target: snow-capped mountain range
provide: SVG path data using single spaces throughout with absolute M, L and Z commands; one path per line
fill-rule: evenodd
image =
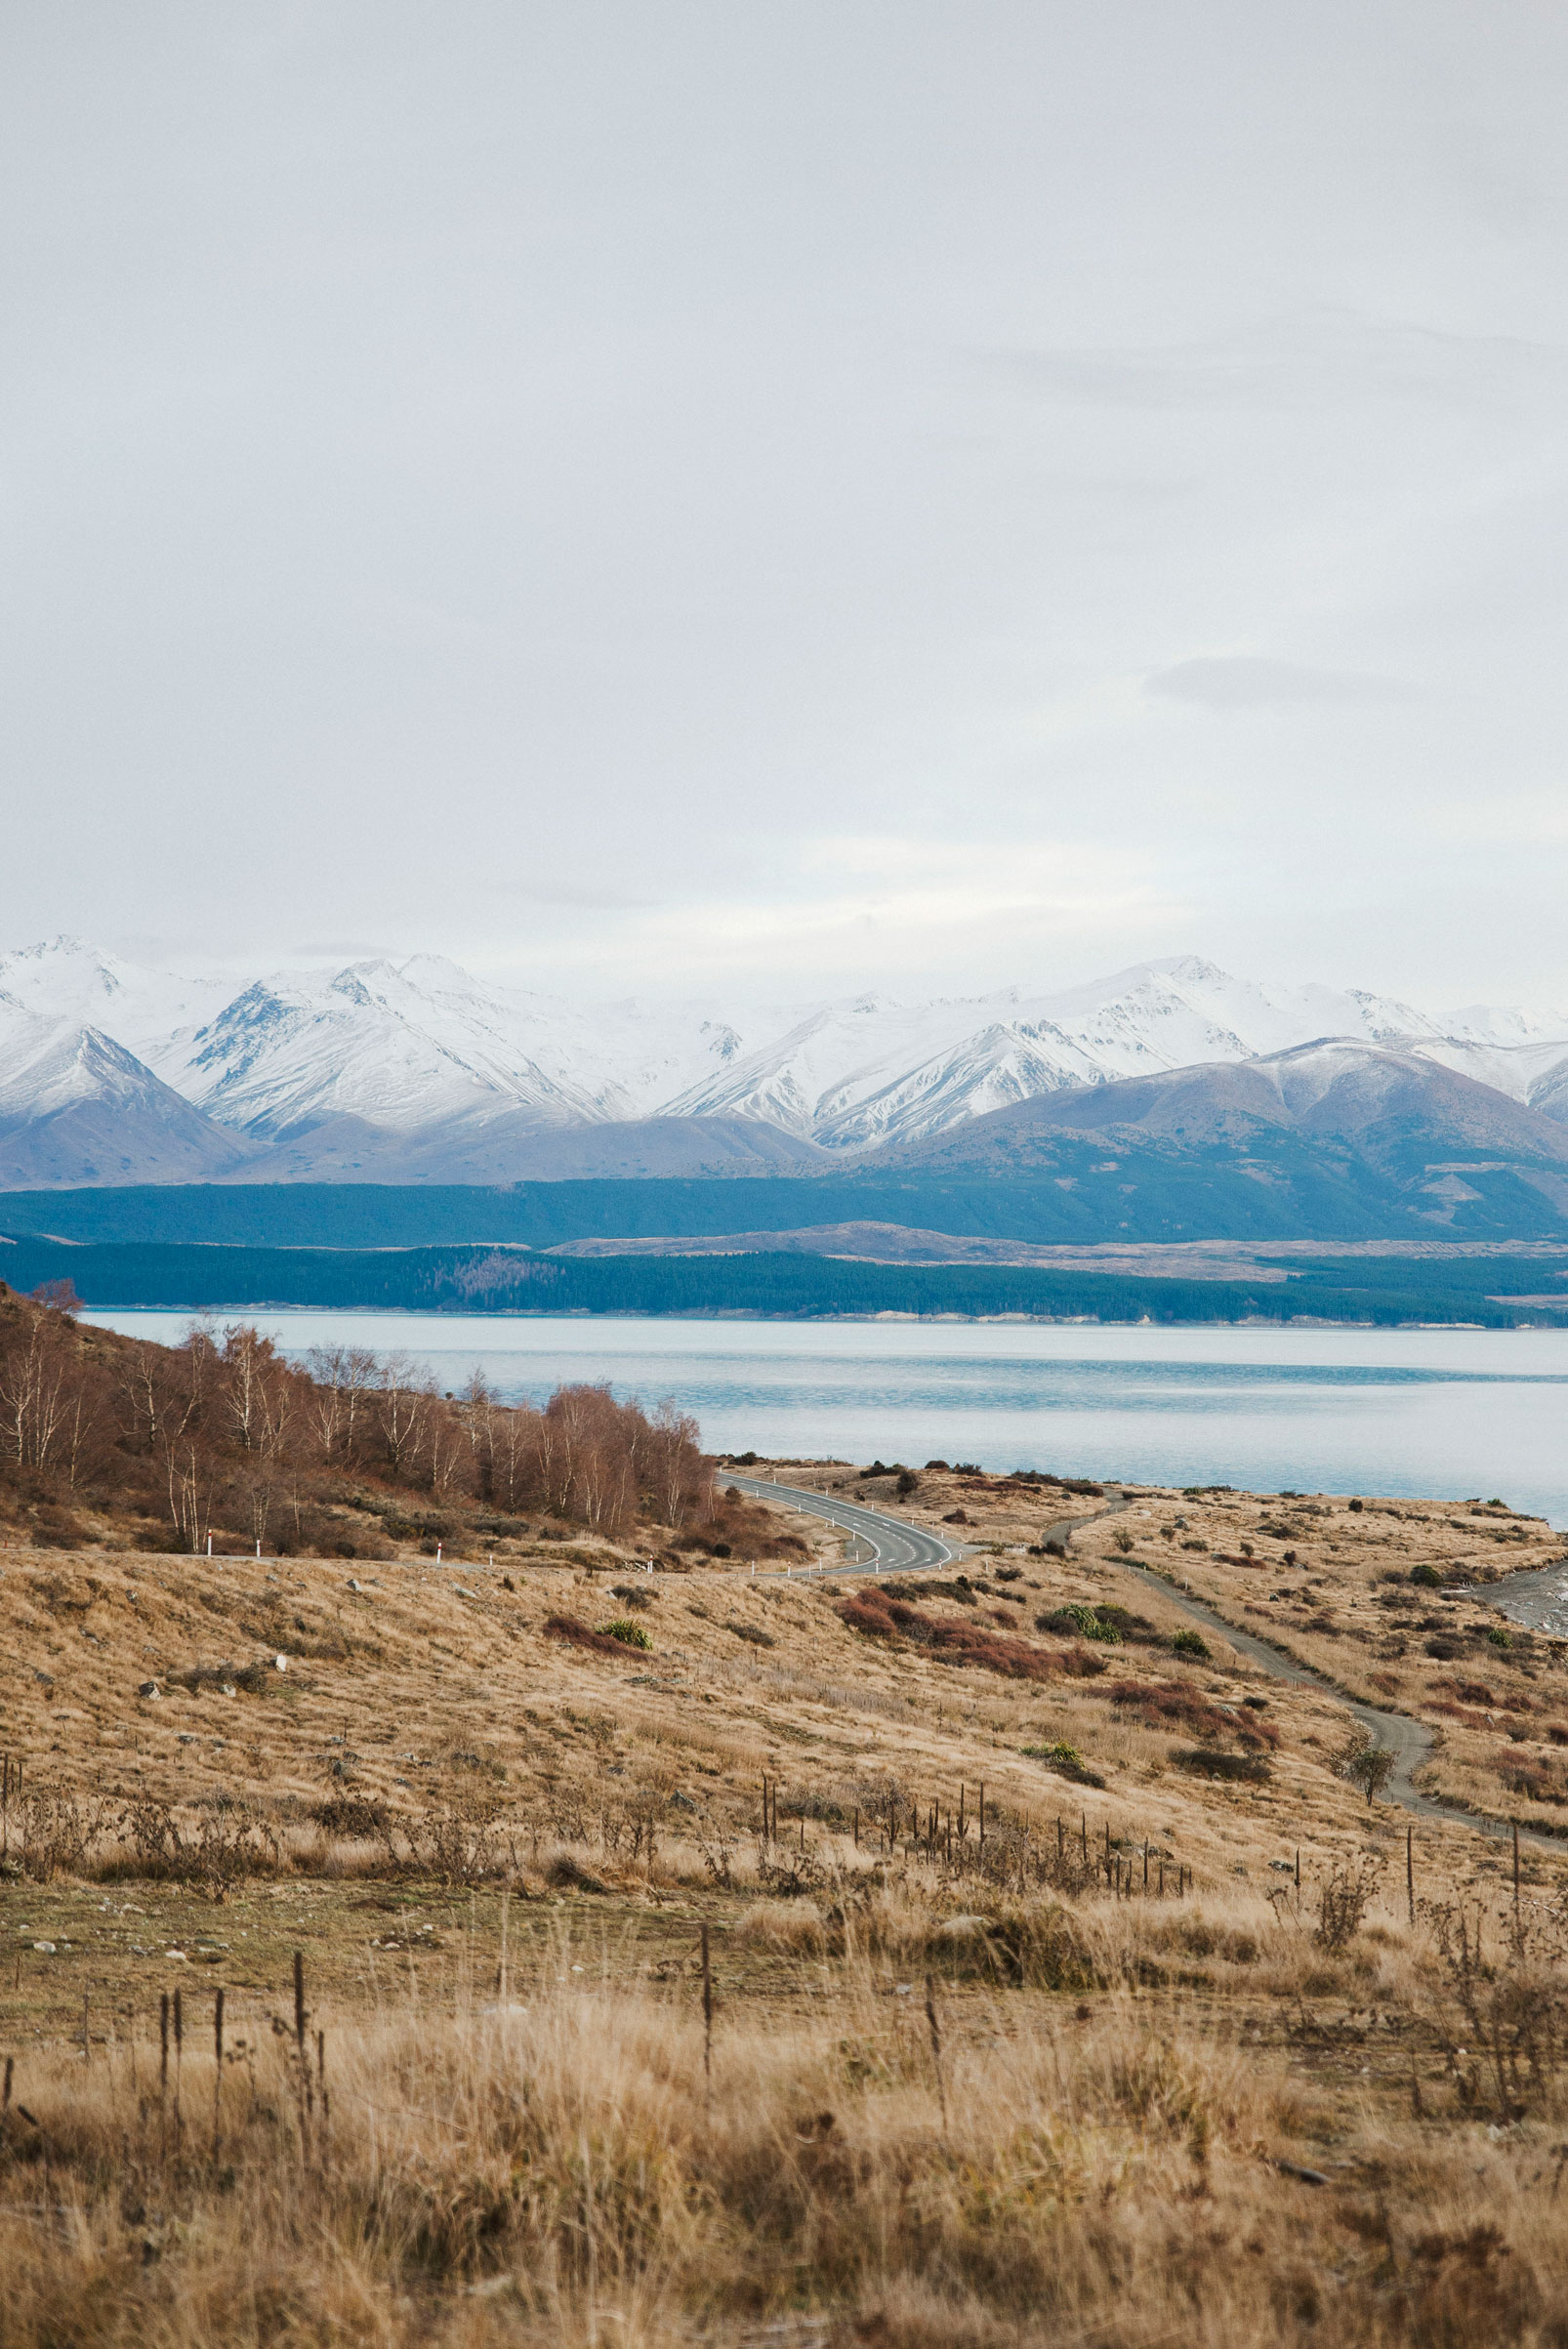
M 1439 1017 L 1364 990 L 1265 987 L 1191 956 L 1144 964 L 1070 991 L 899 1003 L 882 996 L 741 1012 L 700 1003 L 588 1005 L 486 984 L 430 955 L 234 981 L 150 969 L 64 936 L 0 956 L 0 1187 L 228 1177 L 498 1181 L 537 1173 L 684 1171 L 720 1172 L 740 1152 L 750 1173 L 768 1165 L 842 1164 L 889 1144 L 914 1145 L 975 1117 L 1039 1095 L 1205 1063 L 1246 1061 L 1327 1037 L 1431 1060 L 1568 1124 L 1568 1014 L 1470 1008 Z

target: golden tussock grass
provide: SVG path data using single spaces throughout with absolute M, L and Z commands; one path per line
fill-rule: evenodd
M 0 1882 L 0 2031 L 14 2073 L 0 2138 L 0 2349 L 511 2342 L 1044 2344 L 1118 2349 L 1499 2344 L 1566 2349 L 1563 1857 L 1526 1847 L 1516 1907 L 1507 1854 L 1458 1822 L 1419 1823 L 1410 1916 L 1403 1815 L 1369 1805 L 1337 1772 L 1346 1716 L 1331 1689 L 1286 1687 L 1211 1631 L 1206 1656 L 1175 1651 L 1175 1597 L 1129 1571 L 1116 1536 L 1250 1626 L 1443 1729 L 1437 1768 L 1508 1805 L 1494 1763 L 1507 1734 L 1439 1679 L 1481 1679 L 1536 1731 L 1557 1719 L 1563 1659 L 1544 1640 L 1431 1659 L 1415 1611 L 1377 1603 L 1437 1555 L 1539 1563 L 1547 1539 L 1519 1521 L 1167 1493 L 1085 1525 L 1065 1559 L 1042 1551 L 1059 1493 L 933 1472 L 909 1505 L 934 1522 L 966 1509 L 966 1592 L 918 1604 L 1039 1648 L 1045 1677 L 1020 1683 L 845 1624 L 834 1592 L 712 1572 L 648 1578 L 647 1653 L 579 1652 L 543 1635 L 555 1611 L 599 1628 L 621 1605 L 596 1579 L 539 1567 L 442 1575 L 421 1562 L 319 1564 L 14 1554 L 0 1583 L 0 1748 L 14 1765 Z M 159 2083 L 158 1999 L 180 1988 L 184 2043 Z M 1182 1750 L 1263 1763 L 1253 1781 L 1195 1776 Z M 1060 1628 L 1069 1607 L 1123 1609 L 1114 1641 Z M 306 1953 L 308 2079 L 300 2070 L 289 1970 Z M 706 1926 L 717 1999 L 707 2088 L 699 1947 Z M 222 1985 L 228 2039 L 215 2136 L 213 2015 Z M 1422 1594 L 1446 1626 L 1475 1608 Z
M 462 1974 L 439 2001 L 421 1981 L 369 2008 L 309 2012 L 302 2059 L 286 1996 L 275 2019 L 230 2034 L 218 2095 L 208 2002 L 186 1997 L 184 2045 L 163 2081 L 153 2032 L 94 2047 L 91 2065 L 58 2048 L 19 2067 L 0 2141 L 0 2328 L 8 2349 L 74 2349 L 151 2340 L 178 2349 L 218 2342 L 782 2341 L 1317 2344 L 1559 2343 L 1568 2337 L 1568 2241 L 1554 2196 L 1562 2168 L 1555 2072 L 1525 2118 L 1421 2121 L 1367 2096 L 1329 2118 L 1283 2062 L 1189 2003 L 1157 2009 L 1123 1978 L 1092 2000 L 964 1980 L 890 1973 L 875 1955 L 893 1935 L 849 1919 L 805 1971 L 806 2012 L 760 2018 L 731 1998 L 722 1955 L 709 2086 L 694 1950 L 667 1989 L 630 1984 L 622 1948 L 553 1932 L 522 1977 L 485 1997 Z M 1108 1910 L 1062 1913 L 1095 1965 L 1114 1967 L 1132 1927 Z M 1283 1934 L 1266 1903 L 1187 1916 L 1189 1937 Z M 747 1934 L 808 1942 L 772 1905 L 750 1913 Z M 932 1916 L 905 1898 L 904 1945 L 929 1944 Z M 1399 1954 L 1419 1974 L 1432 1955 L 1421 1938 Z

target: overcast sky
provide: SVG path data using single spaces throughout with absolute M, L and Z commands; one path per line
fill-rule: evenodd
M 6 668 L 0 944 L 69 929 L 154 956 L 293 957 L 424 949 L 560 987 L 937 991 L 1065 982 L 1148 955 L 1197 950 L 1248 972 L 1382 986 L 1424 1002 L 1567 1001 L 1568 13 L 1559 4 L 1214 0 L 559 2 L 19 0 L 0 29 Z

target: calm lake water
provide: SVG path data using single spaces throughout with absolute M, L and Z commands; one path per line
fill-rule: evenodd
M 1026 1466 L 1133 1481 L 1461 1499 L 1500 1497 L 1568 1527 L 1568 1331 L 1510 1332 L 1157 1329 L 979 1323 L 782 1322 L 299 1312 L 251 1315 L 293 1356 L 328 1342 L 404 1351 L 429 1367 L 443 1389 L 458 1390 L 477 1365 L 507 1399 L 542 1399 L 563 1380 L 608 1381 L 619 1394 L 652 1403 L 668 1396 L 697 1416 L 709 1447 L 784 1456 L 971 1461 L 996 1470 Z M 83 1318 L 126 1333 L 173 1341 L 189 1317 L 168 1312 L 92 1312 Z

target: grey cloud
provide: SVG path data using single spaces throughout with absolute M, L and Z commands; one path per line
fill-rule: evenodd
M 1320 668 L 1259 657 L 1236 656 L 1192 659 L 1152 673 L 1145 680 L 1146 693 L 1219 710 L 1287 705 L 1377 705 L 1410 700 L 1411 690 L 1396 680 L 1359 672 Z
M 410 950 L 406 943 L 400 946 L 390 945 L 386 942 L 340 936 L 299 940 L 288 950 L 293 956 L 351 961 L 379 960 L 396 960 L 405 957 Z
M 1159 411 L 1264 411 L 1300 413 L 1380 397 L 1465 405 L 1559 397 L 1568 382 L 1568 356 L 1558 346 L 1526 337 L 1458 332 L 1414 322 L 1376 319 L 1348 309 L 1313 309 L 1241 326 L 1232 337 L 1206 343 L 1155 345 L 1143 349 L 1016 350 L 992 358 L 1012 381 L 1048 401 Z
M 23 227 L 0 257 L 8 346 L 0 605 L 7 668 L 0 941 L 139 929 L 254 963 L 420 948 L 557 975 L 612 968 L 617 989 L 742 974 L 761 989 L 970 991 L 1183 949 L 1310 975 L 1338 951 L 1355 983 L 1489 998 L 1528 960 L 1559 999 L 1568 848 L 1554 787 L 1567 729 L 1568 220 L 1568 11 L 1323 1 L 1305 11 L 1208 0 L 777 8 L 637 0 L 312 0 L 310 7 L 147 1 L 0 14 L 0 200 Z M 1002 877 L 1062 844 L 1093 874 L 1136 846 L 1160 902 L 1074 889 L 1072 913 L 976 913 L 970 868 L 941 863 L 960 809 L 966 845 Z M 925 858 L 919 918 L 842 921 L 843 874 L 802 864 L 803 842 L 887 838 Z

